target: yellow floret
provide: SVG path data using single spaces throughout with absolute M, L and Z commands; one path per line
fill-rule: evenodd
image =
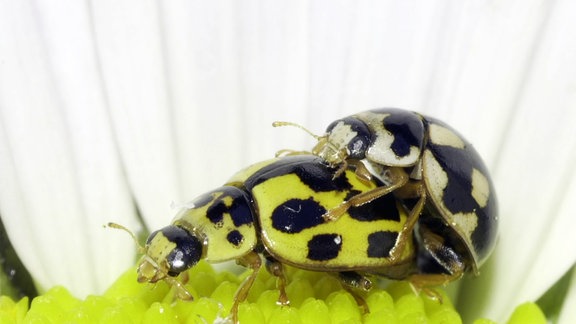
M 535 303 L 529 302 L 518 306 L 511 316 L 507 324 L 543 324 L 547 323 L 546 319 L 543 313 L 539 307 Z
M 237 276 L 227 272 L 216 273 L 206 262 L 201 262 L 188 273 L 188 280 L 184 286 L 194 295 L 194 301 L 184 301 L 175 299 L 173 290 L 166 283 L 146 284 L 137 284 L 135 268 L 124 273 L 102 296 L 89 296 L 83 300 L 76 299 L 64 287 L 54 287 L 42 295 L 33 299 L 28 310 L 28 298 L 15 302 L 8 297 L 0 296 L 0 323 L 121 323 L 230 323 L 229 313 L 236 290 L 247 273 Z M 424 293 L 417 295 L 407 282 L 393 282 L 384 289 L 375 288 L 362 296 L 371 312 L 365 313 L 353 296 L 341 286 L 336 278 L 325 273 L 311 272 L 290 268 L 286 271 L 288 279 L 286 290 L 291 302 L 289 307 L 276 304 L 280 292 L 276 289 L 276 279 L 264 271 L 259 274 L 247 299 L 239 308 L 239 319 L 242 324 L 279 323 L 323 324 L 336 323 L 463 323 L 444 291 L 440 289 L 434 290 L 442 303 Z M 517 308 L 507 324 L 526 323 L 545 324 L 545 318 L 538 306 L 530 302 Z M 488 320 L 477 320 L 475 324 L 495 323 Z
M 22 321 L 24 318 L 28 309 L 28 298 L 26 297 L 22 298 L 19 302 L 14 302 L 11 298 L 4 296 L 0 296 L 0 323 L 16 323 Z

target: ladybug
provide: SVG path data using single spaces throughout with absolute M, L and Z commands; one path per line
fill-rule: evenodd
M 174 286 L 179 297 L 185 299 L 193 299 L 178 278 L 201 259 L 214 263 L 232 260 L 253 270 L 237 291 L 230 312 L 235 323 L 239 304 L 245 300 L 264 260 L 268 271 L 279 278 L 279 303 L 285 305 L 290 303 L 285 291 L 286 282 L 283 266 L 288 265 L 307 270 L 334 273 L 345 287 L 368 291 L 372 285 L 371 276 L 380 276 L 399 280 L 408 278 L 418 284 L 421 278 L 434 277 L 440 274 L 419 267 L 422 259 L 431 264 L 435 261 L 427 249 L 428 233 L 424 230 L 418 236 L 411 233 L 399 237 L 408 220 L 407 209 L 392 195 L 380 196 L 361 206 L 350 206 L 337 221 L 326 220 L 322 215 L 351 198 L 385 185 L 377 178 L 366 180 L 358 178 L 352 165 L 334 178 L 336 170 L 316 155 L 291 155 L 257 163 L 237 173 L 225 185 L 199 196 L 178 213 L 171 224 L 150 234 L 147 240 L 138 268 L 138 281 L 154 283 L 162 279 Z M 444 247 L 445 253 L 454 253 L 459 263 L 458 252 L 447 241 Z M 391 257 L 400 242 L 404 247 L 401 254 Z
M 436 262 L 440 264 L 448 276 L 438 277 L 437 283 L 427 277 L 426 284 L 439 284 L 459 278 L 465 271 L 471 270 L 478 275 L 478 269 L 491 253 L 497 237 L 498 219 L 497 201 L 494 186 L 484 162 L 471 144 L 454 129 L 440 120 L 414 112 L 395 108 L 382 108 L 362 112 L 331 122 L 323 136 L 315 136 L 319 141 L 311 151 L 333 167 L 337 167 L 336 176 L 351 165 L 355 167 L 357 176 L 365 182 L 374 177 L 379 178 L 385 185 L 351 198 L 338 207 L 327 212 L 323 217 L 336 221 L 350 206 L 360 206 L 380 197 L 391 193 L 403 202 L 410 211 L 408 220 L 399 237 L 410 236 L 415 227 L 428 228 L 426 232 L 435 234 L 434 242 L 429 242 L 429 251 L 433 245 L 438 247 L 432 254 Z M 460 251 L 458 258 L 443 250 L 444 242 L 448 242 Z M 401 254 L 404 247 L 400 243 L 391 254 L 393 258 Z M 456 259 L 465 256 L 463 265 Z M 422 268 L 430 261 L 422 259 Z M 280 125 L 292 123 L 276 123 Z

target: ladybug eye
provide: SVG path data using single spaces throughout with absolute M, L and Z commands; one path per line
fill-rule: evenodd
M 195 265 L 201 258 L 203 254 L 203 243 L 199 238 L 182 228 L 177 226 L 172 225 L 162 229 L 162 233 L 168 240 L 177 246 L 170 252 L 166 258 L 169 268 L 168 275 L 175 276 Z

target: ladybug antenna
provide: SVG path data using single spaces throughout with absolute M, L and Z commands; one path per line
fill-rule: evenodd
M 145 250 L 145 248 L 141 245 L 137 239 L 135 234 L 127 228 L 124 226 L 116 223 L 110 222 L 103 227 L 107 227 L 124 231 L 130 235 L 137 246 L 140 254 L 144 254 Z
M 303 126 L 299 124 L 291 122 L 281 121 L 276 121 L 272 123 L 272 125 L 273 127 L 290 126 L 296 127 L 304 131 L 319 141 L 323 138 L 323 136 L 319 136 L 315 134 Z

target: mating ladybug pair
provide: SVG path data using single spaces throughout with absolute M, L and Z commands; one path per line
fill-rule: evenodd
M 200 196 L 178 214 L 172 224 L 152 233 L 146 242 L 145 251 L 138 268 L 138 281 L 143 282 L 166 280 L 175 286 L 181 298 L 192 298 L 176 277 L 202 259 L 212 262 L 233 260 L 254 270 L 237 291 L 231 311 L 233 318 L 237 322 L 238 304 L 245 300 L 264 259 L 269 272 L 279 277 L 280 303 L 287 304 L 283 264 L 309 270 L 336 273 L 345 287 L 370 289 L 370 276 L 381 276 L 393 279 L 406 279 L 419 288 L 444 284 L 459 278 L 467 271 L 478 273 L 478 268 L 489 255 L 495 242 L 498 220 L 495 192 L 485 165 L 473 147 L 451 127 L 435 119 L 402 109 L 374 109 L 337 120 L 330 125 L 311 152 L 295 152 L 253 165 L 237 173 L 224 185 Z

